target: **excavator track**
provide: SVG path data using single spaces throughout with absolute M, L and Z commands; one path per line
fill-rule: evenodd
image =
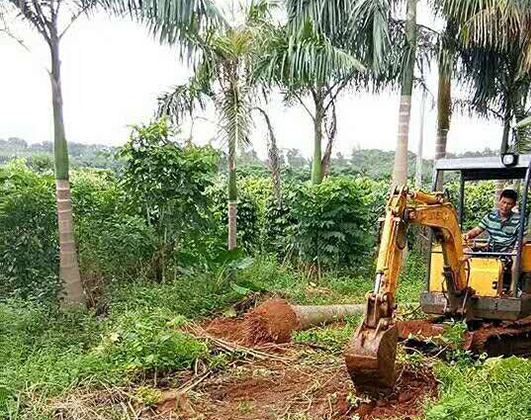
M 496 323 L 483 323 L 478 327 L 471 331 L 464 332 L 462 348 L 478 354 L 485 353 L 491 357 L 501 356 L 522 355 L 531 354 L 531 316 L 523 319 L 515 321 L 504 321 Z M 399 341 L 411 340 L 417 342 L 424 342 L 428 340 L 436 342 L 444 333 L 447 328 L 439 319 L 434 320 L 421 320 L 403 321 L 397 323 L 398 337 Z

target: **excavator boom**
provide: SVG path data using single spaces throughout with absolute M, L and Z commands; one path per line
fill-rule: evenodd
M 420 192 L 409 192 L 405 186 L 395 189 L 388 202 L 378 255 L 374 290 L 366 296 L 366 313 L 363 321 L 356 331 L 345 353 L 347 369 L 354 383 L 357 387 L 366 389 L 392 387 L 395 381 L 395 364 L 398 334 L 394 319 L 394 313 L 396 306 L 396 290 L 402 262 L 402 253 L 407 244 L 406 237 L 408 226 L 414 224 L 431 227 L 437 240 L 442 246 L 444 265 L 444 272 L 450 305 L 450 309 L 463 310 L 459 297 L 468 291 L 461 235 L 457 215 L 452 205 L 448 203 L 442 194 L 431 195 Z

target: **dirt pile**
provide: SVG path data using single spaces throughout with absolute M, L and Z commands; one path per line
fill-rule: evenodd
M 270 299 L 257 307 L 242 317 L 231 319 L 215 319 L 207 323 L 202 326 L 207 333 L 219 338 L 225 339 L 242 345 L 253 346 L 268 343 L 285 343 L 290 340 L 292 331 L 298 329 L 298 322 L 296 314 L 285 300 L 279 299 Z

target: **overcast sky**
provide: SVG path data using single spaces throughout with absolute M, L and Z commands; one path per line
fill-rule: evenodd
M 167 47 L 163 47 L 147 35 L 147 31 L 133 22 L 114 19 L 99 14 L 88 20 L 79 20 L 65 37 L 62 46 L 64 110 L 68 140 L 84 143 L 99 143 L 111 145 L 121 145 L 128 139 L 131 124 L 147 123 L 152 117 L 157 95 L 174 85 L 185 82 L 191 72 L 180 63 L 176 52 Z M 50 83 L 44 68 L 49 63 L 47 46 L 28 30 L 21 30 L 22 35 L 33 53 L 28 53 L 12 40 L 0 34 L 0 138 L 21 137 L 30 142 L 53 141 Z M 376 96 L 353 92 L 343 95 L 338 106 L 338 133 L 336 150 L 348 155 L 354 148 L 379 148 L 392 151 L 396 145 L 398 94 L 389 93 Z M 310 119 L 301 107 L 284 108 L 278 98 L 273 98 L 269 107 L 280 148 L 299 148 L 307 157 L 312 154 L 313 129 Z M 474 120 L 454 115 L 449 136 L 448 151 L 455 152 L 499 147 L 502 129 L 497 121 Z M 425 120 L 425 156 L 433 157 L 436 122 L 436 111 L 429 102 Z M 420 130 L 420 92 L 414 93 L 409 150 L 416 151 Z M 194 126 L 194 137 L 200 143 L 216 137 L 218 130 L 215 124 L 199 120 Z M 258 121 L 252 139 L 255 148 L 261 156 L 265 156 L 264 129 Z M 430 24 L 426 10 L 420 5 L 419 16 L 423 23 Z M 436 78 L 434 74 L 428 82 L 431 92 L 436 96 Z M 216 119 L 211 111 L 207 117 Z

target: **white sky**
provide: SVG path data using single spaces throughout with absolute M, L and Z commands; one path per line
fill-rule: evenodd
M 111 145 L 121 145 L 128 139 L 129 125 L 149 122 L 155 108 L 157 95 L 176 84 L 185 82 L 191 72 L 180 63 L 176 52 L 167 47 L 163 47 L 147 35 L 147 30 L 132 22 L 112 19 L 100 14 L 76 23 L 65 37 L 61 48 L 64 106 L 67 135 L 68 140 L 84 143 L 99 143 Z M 21 32 L 32 51 L 31 55 L 10 39 L 0 34 L 0 138 L 20 137 L 30 142 L 51 141 L 53 136 L 50 83 L 44 68 L 48 62 L 48 47 L 27 29 Z M 338 135 L 335 150 L 348 155 L 354 147 L 390 150 L 395 149 L 397 125 L 398 94 L 389 93 L 376 96 L 362 93 L 349 93 L 342 96 L 338 106 Z M 299 107 L 286 109 L 276 97 L 268 106 L 280 148 L 299 148 L 305 156 L 312 156 L 313 126 L 305 111 Z M 502 126 L 496 121 L 472 120 L 455 114 L 452 121 L 448 144 L 449 153 L 500 147 Z M 437 111 L 429 105 L 425 120 L 425 156 L 433 157 Z M 414 93 L 409 150 L 416 151 L 420 128 L 420 92 Z M 201 120 L 196 122 L 193 137 L 202 142 L 215 137 L 218 130 L 216 126 Z M 258 122 L 253 135 L 253 143 L 260 156 L 265 156 L 265 131 L 258 118 Z M 432 94 L 436 96 L 436 78 L 434 74 L 427 82 Z M 430 25 L 427 11 L 419 6 L 419 19 Z M 215 119 L 211 111 L 207 117 Z

